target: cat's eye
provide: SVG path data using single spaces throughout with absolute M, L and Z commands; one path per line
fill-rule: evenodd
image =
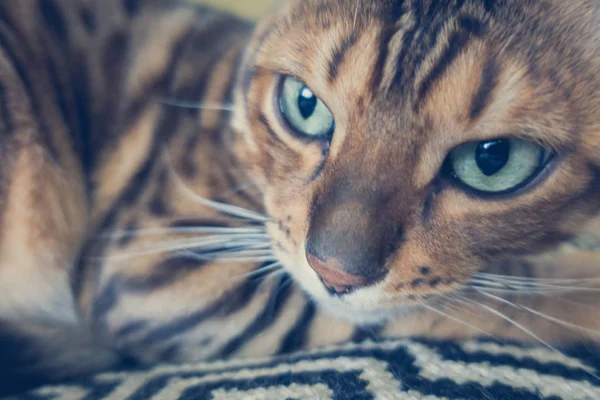
M 334 119 L 332 113 L 327 107 L 313 92 L 306 84 L 292 77 L 287 77 L 283 80 L 279 96 L 279 106 L 283 117 L 286 121 L 297 133 L 310 138 L 327 138 L 333 133 L 334 127 Z
M 498 139 L 487 141 L 466 143 L 460 146 L 450 153 L 448 162 L 452 175 L 463 184 L 477 192 L 488 194 L 501 194 L 513 192 L 523 187 L 529 183 L 539 174 L 550 158 L 551 153 L 541 146 L 530 142 L 518 139 Z

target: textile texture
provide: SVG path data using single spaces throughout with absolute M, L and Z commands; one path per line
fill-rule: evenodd
M 340 400 L 353 399 L 508 399 L 536 399 L 600 400 L 600 357 L 594 348 L 584 347 L 568 350 L 562 355 L 546 347 L 533 347 L 490 341 L 442 342 L 419 340 L 376 341 L 371 341 L 328 348 L 281 357 L 179 366 L 166 365 L 146 370 L 116 371 L 58 386 L 49 386 L 15 398 L 31 400 L 70 399 L 129 399 L 133 400 L 150 399 L 207 399 L 222 400 L 251 399 L 295 400 L 332 399 Z

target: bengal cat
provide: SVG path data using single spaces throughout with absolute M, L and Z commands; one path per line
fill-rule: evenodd
M 16 386 L 40 376 L 60 378 L 112 368 L 125 359 L 136 363 L 179 362 L 277 354 L 336 342 L 405 335 L 465 339 L 482 335 L 555 344 L 597 339 L 600 322 L 596 307 L 600 256 L 594 253 L 594 219 L 600 208 L 600 4 L 595 0 L 288 0 L 256 27 L 215 10 L 162 0 L 5 0 L 0 3 L 0 333 L 1 374 Z M 558 246 L 578 236 L 579 249 Z

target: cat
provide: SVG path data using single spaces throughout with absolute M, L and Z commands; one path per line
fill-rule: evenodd
M 256 26 L 210 8 L 163 0 L 4 0 L 0 5 L 0 130 L 1 134 L 0 371 L 15 391 L 37 382 L 100 371 L 123 363 L 187 362 L 278 354 L 339 342 L 405 335 L 464 339 L 481 335 L 554 344 L 597 339 L 599 324 L 593 305 L 597 303 L 598 247 L 600 188 L 600 4 L 593 0 L 287 0 Z

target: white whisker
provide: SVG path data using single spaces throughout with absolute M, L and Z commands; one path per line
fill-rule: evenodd
M 448 295 L 444 296 L 445 301 L 444 305 L 447 306 L 452 306 L 454 310 L 461 313 L 465 313 L 465 312 L 473 316 L 478 316 L 479 314 L 474 310 L 473 309 L 473 305 L 460 300 L 460 299 L 455 298 L 451 295 Z M 453 301 L 460 303 L 455 305 L 451 303 Z M 459 307 L 462 305 L 464 307 Z
M 468 285 L 468 287 L 482 287 L 486 289 L 495 288 L 499 290 L 513 291 L 522 291 L 524 292 L 538 290 L 563 289 L 564 288 L 560 287 L 541 285 L 511 283 L 490 281 L 478 279 L 472 279 Z
M 268 272 L 274 272 L 278 270 L 282 269 L 283 265 L 279 262 L 275 262 L 275 263 L 259 268 L 246 274 L 241 275 L 236 278 L 252 278 L 263 273 Z
M 600 281 L 600 278 L 583 279 L 581 278 L 565 278 L 561 279 L 553 278 L 536 278 L 502 275 L 486 273 L 476 273 L 472 275 L 481 279 L 485 279 L 496 282 L 507 282 L 511 283 L 515 282 L 524 283 L 534 283 L 532 284 L 541 283 L 545 284 L 574 283 L 582 283 L 589 282 Z
M 515 288 L 508 289 L 504 289 L 490 288 L 486 286 L 472 285 L 468 287 L 475 290 L 487 290 L 485 291 L 501 294 L 507 294 L 529 296 L 540 295 L 547 296 L 564 294 L 573 293 L 573 290 L 546 289 L 545 290 L 539 289 L 528 290 L 522 289 L 513 289 Z
M 160 244 L 154 247 L 146 249 L 134 251 L 128 251 L 115 255 L 99 257 L 101 259 L 124 260 L 140 256 L 152 255 L 183 250 L 190 250 L 199 251 L 235 249 L 251 246 L 263 246 L 270 249 L 270 244 L 264 236 L 260 235 L 253 238 L 249 235 L 236 237 L 229 235 L 224 235 L 224 237 L 217 237 L 209 236 L 205 239 L 194 238 L 185 240 L 174 241 Z
M 249 188 L 256 187 L 262 189 L 266 186 L 267 182 L 266 179 L 261 182 L 251 182 L 243 184 L 241 184 L 225 192 L 218 197 L 222 198 L 226 198 L 234 195 L 240 192 L 242 192 Z
M 210 110 L 234 112 L 234 105 L 224 105 L 204 103 L 197 103 L 188 101 L 184 101 L 173 99 L 159 99 L 159 103 L 166 105 L 176 107 L 195 109 Z
M 193 192 L 174 171 L 173 167 L 171 168 L 178 184 L 185 193 L 197 202 L 209 208 L 211 208 L 222 213 L 245 219 L 264 223 L 270 221 L 270 219 L 255 211 L 248 210 L 244 208 L 210 200 L 202 197 Z
M 600 336 L 600 332 L 573 324 L 563 320 L 556 318 L 533 309 L 523 305 L 512 302 L 508 300 L 492 294 L 486 292 L 482 290 L 477 290 L 477 292 L 487 297 L 517 309 L 520 309 L 550 321 L 576 330 L 585 332 L 590 333 L 597 336 Z
M 224 256 L 232 255 L 235 257 L 269 256 L 273 256 L 273 253 L 269 249 L 265 249 L 239 250 L 235 250 L 231 251 L 220 251 L 222 250 L 203 252 L 197 252 L 191 251 L 183 252 L 191 257 L 197 257 L 204 258 L 202 257 L 210 258 L 214 258 L 220 255 L 226 255 Z
M 287 275 L 287 273 L 288 273 L 286 269 L 282 267 L 281 269 L 275 271 L 268 276 L 271 277 L 278 277 L 282 275 Z M 292 280 L 290 280 L 291 284 L 292 284 L 295 282 Z
M 470 287 L 477 287 L 477 284 L 486 289 L 493 288 L 503 289 L 509 291 L 525 293 L 554 292 L 583 292 L 581 291 L 593 292 L 600 291 L 600 288 L 593 288 L 582 286 L 569 286 L 556 284 L 540 283 L 531 282 L 529 283 L 523 283 L 503 281 L 492 281 L 485 279 L 473 279 L 470 281 L 476 285 L 470 285 Z M 581 280 L 580 285 L 583 285 L 585 282 Z M 571 282 L 572 284 L 577 282 Z
M 220 258 L 208 259 L 213 261 L 216 263 L 257 263 L 268 262 L 276 260 L 275 256 L 269 255 L 261 257 L 239 257 L 241 258 L 231 257 Z
M 549 343 L 536 334 L 532 331 L 524 326 L 513 319 L 494 309 L 488 306 L 461 296 L 462 299 L 487 311 L 497 316 L 513 325 L 522 331 L 536 340 L 540 343 L 556 353 L 562 355 L 562 353 Z
M 466 326 L 474 330 L 484 334 L 484 335 L 493 337 L 494 336 L 485 331 L 477 327 L 451 315 L 444 312 L 432 306 L 425 303 L 420 304 L 427 309 L 453 321 Z
M 188 188 L 184 183 L 180 181 L 183 186 L 184 190 L 199 203 L 205 206 L 213 209 L 222 213 L 247 219 L 256 221 L 265 222 L 270 220 L 258 213 L 240 207 L 218 202 L 211 200 L 209 200 L 197 195 Z
M 173 228 L 154 228 L 134 230 L 118 230 L 111 232 L 101 233 L 98 238 L 117 239 L 128 235 L 145 236 L 162 236 L 184 234 L 230 234 L 234 235 L 257 234 L 263 233 L 267 238 L 265 229 L 261 227 L 179 227 Z
M 358 14 L 360 3 L 361 0 L 356 0 L 356 5 L 354 13 L 353 24 L 353 31 L 356 31 L 356 26 L 358 18 Z

